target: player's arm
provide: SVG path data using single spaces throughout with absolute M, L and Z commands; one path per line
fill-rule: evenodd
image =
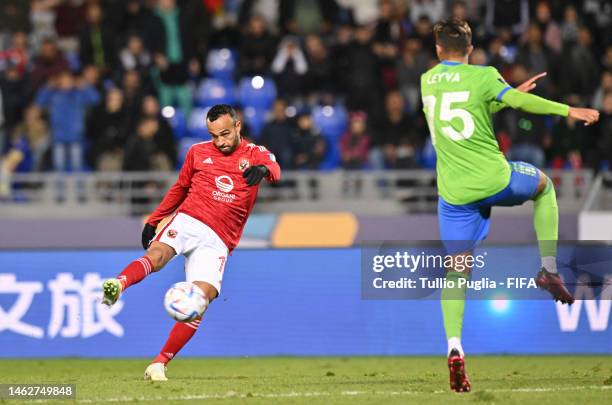
M 536 81 L 541 78 L 547 75 L 547 72 L 542 72 L 530 78 L 515 88 L 519 91 L 527 93 L 536 88 Z M 490 105 L 490 113 L 496 113 L 509 106 L 502 101 L 493 101 Z
M 570 116 L 578 120 L 585 121 L 586 126 L 592 124 L 599 119 L 599 112 L 591 109 L 577 108 L 569 107 L 568 105 L 545 99 L 541 97 L 514 89 L 503 80 L 495 68 L 490 67 L 486 73 L 483 83 L 485 86 L 485 95 L 489 98 L 491 102 L 502 102 L 512 108 L 534 114 L 549 115 Z
M 248 185 L 251 186 L 258 184 L 264 178 L 271 183 L 279 182 L 281 175 L 281 171 L 280 167 L 276 161 L 275 156 L 263 146 L 257 146 L 255 153 L 255 164 L 251 166 L 244 171 L 243 176 L 246 180 Z
M 153 213 L 148 218 L 142 233 L 142 240 L 143 248 L 147 249 L 150 242 L 154 237 L 157 225 L 166 217 L 171 214 L 177 209 L 187 196 L 191 182 L 193 171 L 193 148 L 190 148 L 185 159 L 185 161 L 179 173 L 178 179 L 168 191 Z

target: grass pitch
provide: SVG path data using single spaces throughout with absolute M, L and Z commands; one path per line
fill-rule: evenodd
M 56 359 L 50 360 L 0 360 L 0 383 L 38 384 L 45 383 L 76 384 L 77 400 L 69 403 L 125 403 L 168 404 L 172 403 L 269 404 L 285 403 L 298 404 L 380 404 L 433 403 L 448 404 L 451 400 L 463 403 L 528 404 L 607 404 L 612 396 L 612 356 L 469 356 L 467 360 L 467 367 L 474 390 L 466 395 L 449 392 L 446 364 L 444 357 L 362 357 L 340 358 L 274 358 L 208 359 L 178 358 L 171 363 L 167 375 L 171 381 L 163 383 L 144 382 L 142 378 L 148 359 L 110 360 Z M 64 401 L 52 400 L 30 402 L 57 404 Z M 0 400 L 0 403 L 13 404 L 21 401 Z

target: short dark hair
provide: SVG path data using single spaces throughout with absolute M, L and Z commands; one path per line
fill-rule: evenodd
M 238 120 L 238 115 L 235 109 L 231 106 L 227 104 L 217 104 L 210 108 L 208 112 L 206 117 L 207 121 L 212 122 L 216 120 L 221 116 L 225 115 L 229 115 L 234 121 Z
M 453 53 L 457 53 L 463 55 L 467 54 L 469 46 L 471 45 L 472 39 L 472 32 L 467 22 L 460 20 L 451 18 L 436 23 L 433 29 L 436 43 L 443 48 L 446 52 Z

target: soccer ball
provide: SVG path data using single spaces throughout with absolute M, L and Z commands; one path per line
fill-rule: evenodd
M 195 284 L 188 282 L 179 282 L 172 285 L 165 294 L 164 302 L 164 306 L 169 315 L 174 319 L 180 322 L 190 322 L 196 319 L 204 313 L 209 303 L 202 290 Z

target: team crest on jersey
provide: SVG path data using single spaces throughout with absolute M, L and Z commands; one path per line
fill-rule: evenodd
M 167 236 L 170 238 L 174 238 L 176 237 L 178 232 L 176 230 L 172 229 L 170 229 L 169 231 L 168 229 Z
M 249 167 L 250 163 L 248 159 L 246 158 L 240 158 L 239 161 L 238 166 L 239 170 L 243 171 L 247 169 Z

